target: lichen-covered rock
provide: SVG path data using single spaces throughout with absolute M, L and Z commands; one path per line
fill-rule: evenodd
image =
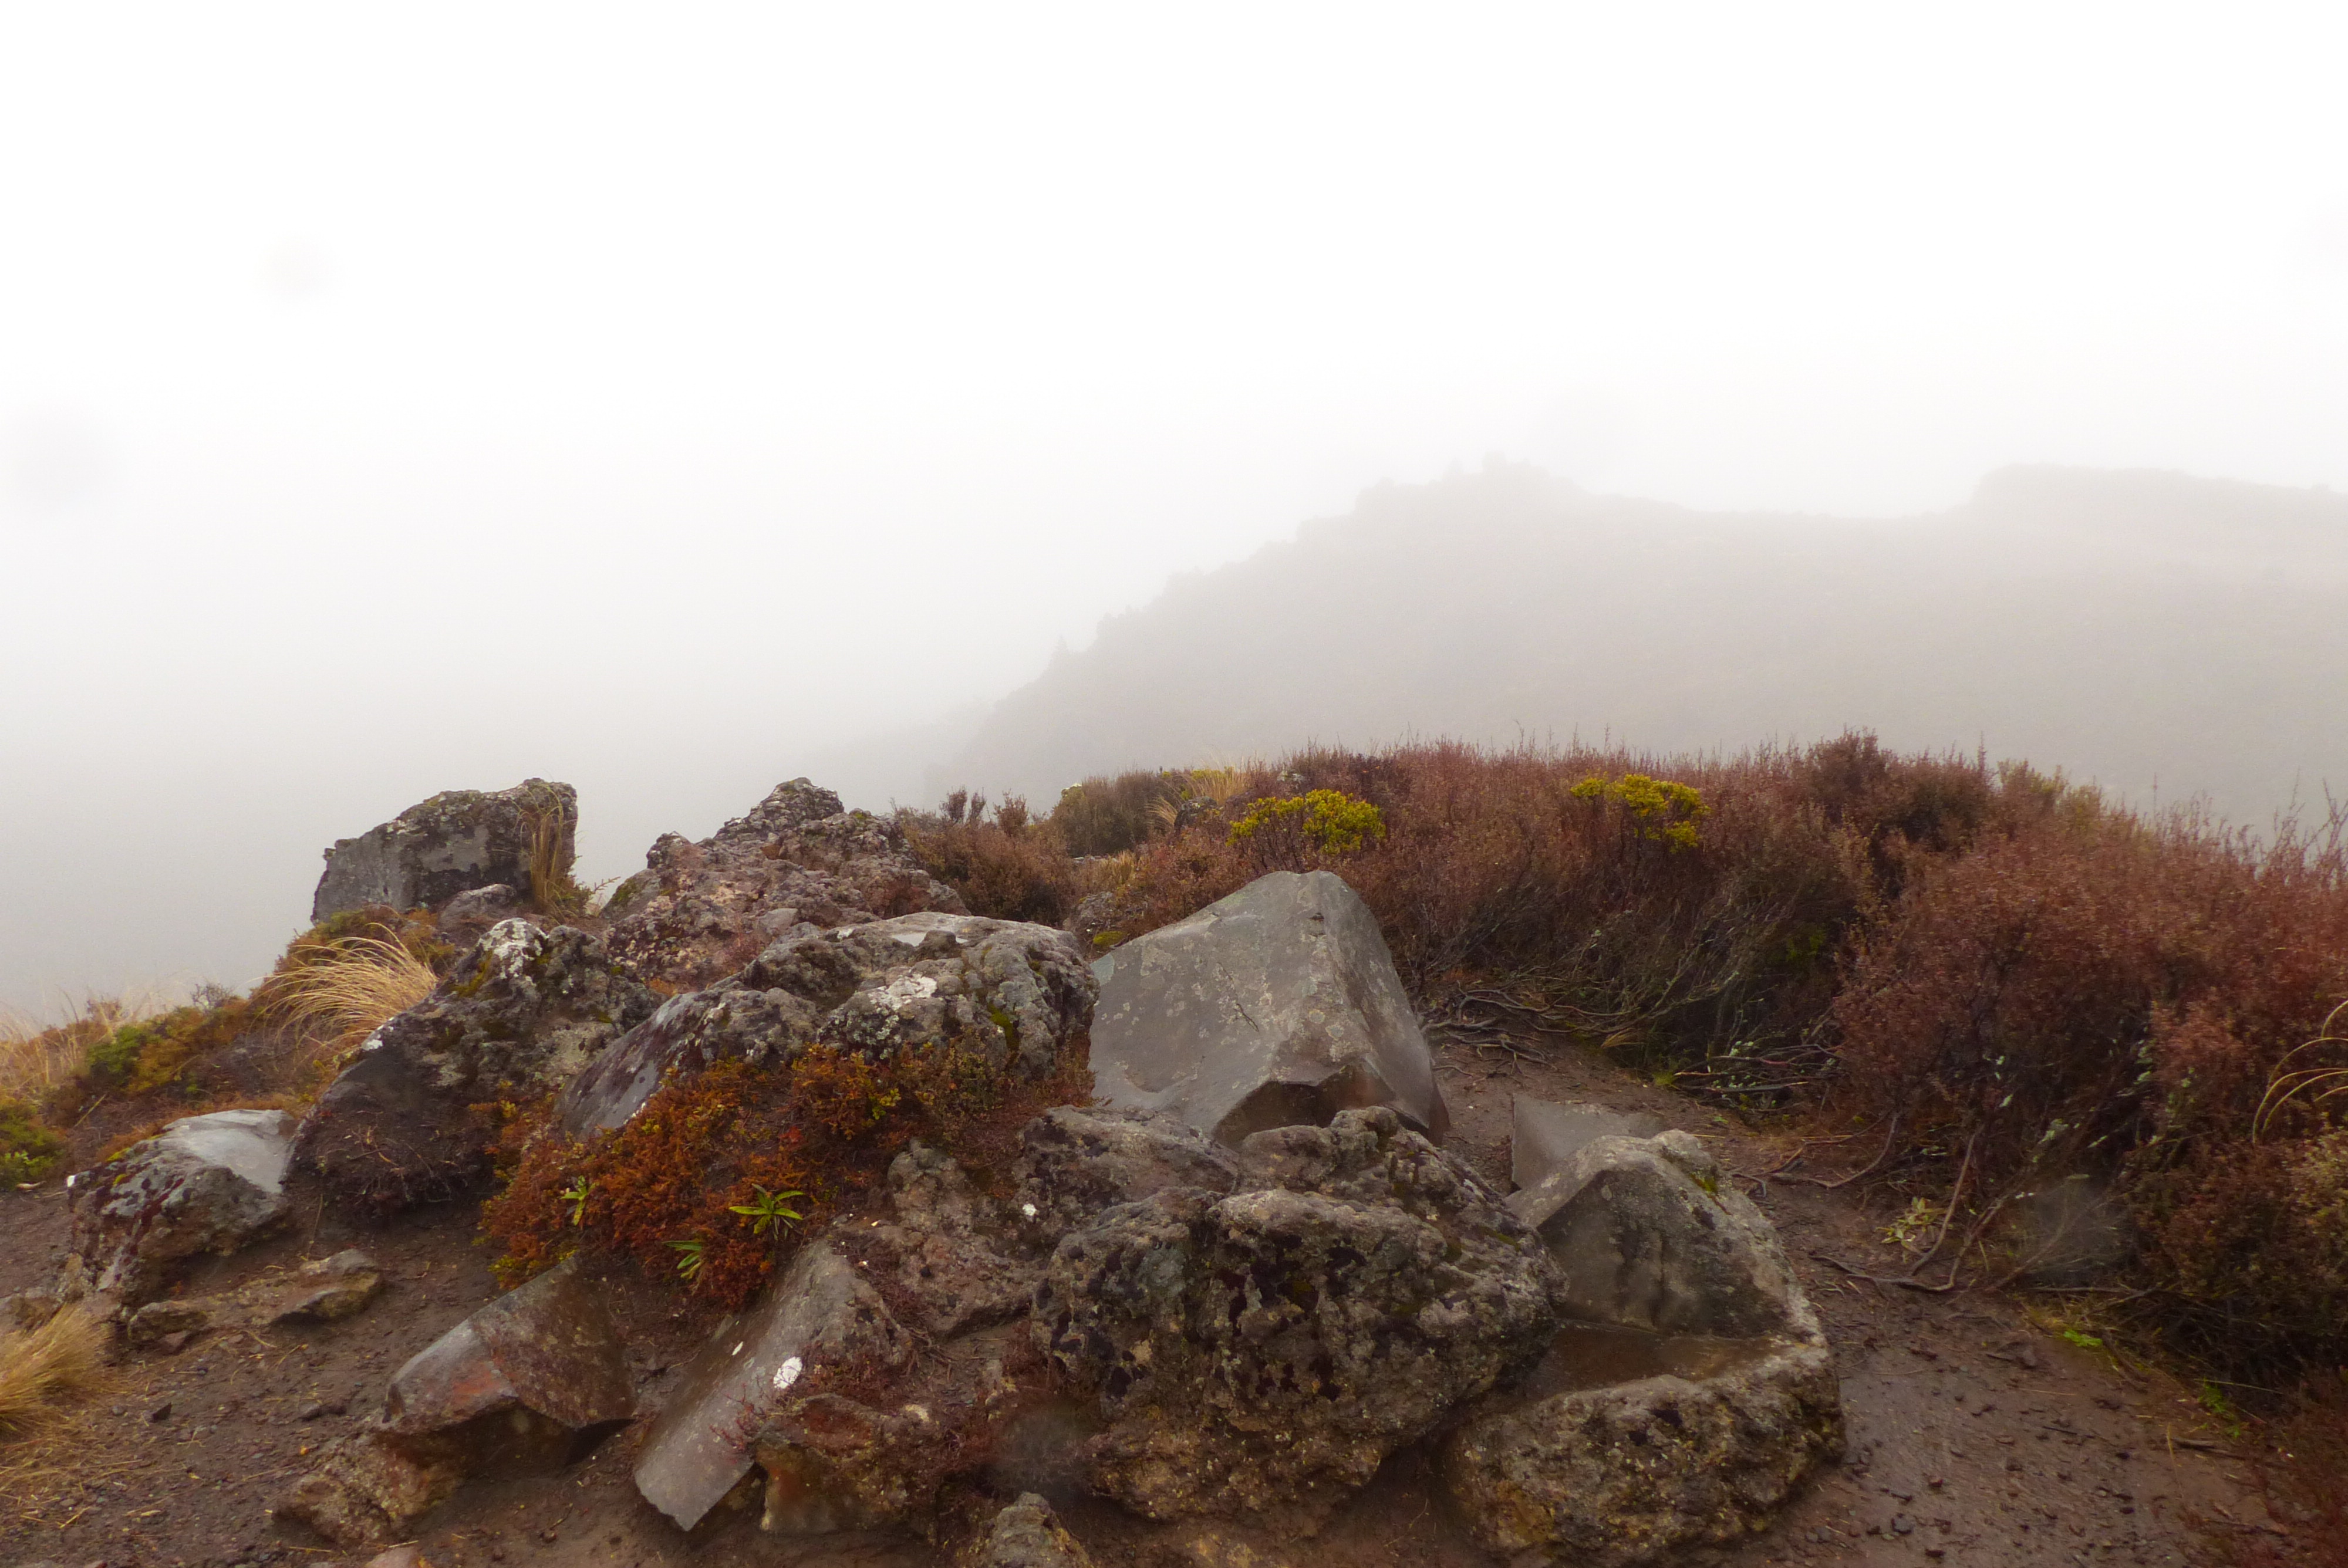
M 970 1052 L 1001 1073 L 1029 1079 L 1045 1077 L 1075 1061 L 1091 1021 L 1096 986 L 1084 955 L 1065 933 L 1040 925 L 925 912 L 781 938 L 736 974 L 701 991 L 672 998 L 580 1074 L 563 1092 L 556 1112 L 565 1131 L 579 1136 L 624 1124 L 663 1083 L 692 1076 L 720 1059 L 739 1058 L 756 1064 L 788 1062 L 810 1042 L 830 1043 L 875 1060 L 912 1050 L 948 1049 Z
M 1684 1547 L 1726 1542 L 1764 1526 L 1817 1462 L 1840 1450 L 1843 1427 L 1831 1356 L 1822 1343 L 1768 1343 L 1761 1356 L 1701 1378 L 1663 1375 L 1571 1391 L 1468 1419 L 1444 1444 L 1443 1463 L 1447 1484 L 1478 1544 L 1512 1561 L 1617 1568 L 1653 1562 Z
M 1366 1481 L 1387 1455 L 1437 1429 L 1453 1408 L 1536 1361 L 1559 1323 L 1556 1269 L 1531 1233 L 1473 1173 L 1380 1108 L 1341 1112 L 1328 1128 L 1289 1127 L 1255 1134 L 1242 1146 L 1241 1191 L 1229 1195 L 1179 1186 L 1109 1210 L 1059 1242 L 1033 1309 L 1036 1342 L 1073 1383 L 1095 1395 L 1107 1428 L 1082 1450 L 1092 1486 L 1152 1519 L 1239 1512 L 1261 1515 L 1279 1528 L 1309 1532 L 1344 1493 Z
M 541 833 L 550 835 L 551 865 L 566 872 L 572 864 L 577 812 L 576 794 L 571 785 L 532 779 L 504 792 L 448 791 L 435 795 L 355 838 L 340 840 L 325 853 L 327 866 L 314 894 L 313 922 L 373 903 L 401 910 L 438 906 L 468 891 L 503 883 L 525 898 L 532 892 L 533 843 Z
M 1113 1205 L 1141 1200 L 1169 1187 L 1199 1188 L 1220 1195 L 1231 1192 L 1238 1183 L 1239 1160 L 1232 1152 L 1178 1118 L 1167 1113 L 1059 1107 L 1045 1112 L 1023 1129 L 1016 1195 L 1021 1228 L 1050 1243 Z
M 870 1423 L 858 1400 L 829 1390 L 904 1367 L 913 1344 L 870 1285 L 834 1248 L 819 1239 L 802 1246 L 785 1273 L 748 1313 L 726 1319 L 685 1370 L 681 1382 L 647 1433 L 633 1473 L 639 1493 L 680 1526 L 689 1530 L 751 1470 L 761 1449 L 761 1435 L 778 1420 L 792 1421 L 807 1411 L 807 1426 L 821 1436 L 853 1440 Z M 842 1507 L 852 1512 L 863 1506 L 851 1489 L 841 1488 Z
M 409 1359 L 391 1379 L 380 1429 L 384 1443 L 420 1462 L 451 1469 L 465 1477 L 498 1479 L 552 1471 L 577 1460 L 633 1416 L 634 1406 L 623 1341 L 594 1286 L 567 1262 L 486 1305 Z
M 1024 1493 L 1002 1509 L 962 1559 L 962 1568 L 1091 1568 L 1092 1558 L 1061 1524 L 1047 1501 L 1035 1493 Z
M 486 1178 L 493 1128 L 478 1107 L 501 1101 L 531 1102 L 567 1083 L 611 1042 L 652 1014 L 657 996 L 617 969 L 596 938 L 572 927 L 543 929 L 516 918 L 497 924 L 460 958 L 428 998 L 383 1025 L 320 1099 L 298 1132 L 297 1158 L 322 1175 L 335 1199 L 360 1212 L 382 1214 L 416 1204 L 465 1196 Z
M 1611 1136 L 1647 1138 L 1665 1131 L 1663 1120 L 1651 1114 L 1621 1112 L 1585 1102 L 1555 1102 L 1517 1094 L 1511 1104 L 1510 1181 L 1514 1189 L 1529 1189 L 1560 1170 L 1576 1153 L 1596 1138 Z
M 894 1222 L 873 1226 L 873 1239 L 896 1258 L 895 1281 L 912 1308 L 911 1326 L 938 1339 L 973 1328 L 1010 1321 L 1025 1313 L 1042 1268 L 1035 1263 L 1011 1255 L 1004 1243 L 1016 1234 L 994 1201 L 975 1188 L 953 1159 L 916 1142 L 892 1162 L 888 1177 Z
M 1566 1309 L 1577 1318 L 1671 1334 L 1814 1338 L 1819 1331 L 1814 1312 L 1801 1291 L 1772 1225 L 1733 1184 L 1701 1142 L 1686 1132 L 1667 1132 L 1651 1139 L 1606 1136 L 1586 1143 L 1553 1176 L 1508 1199 L 1511 1211 L 1540 1235 L 1563 1276 Z
M 1091 1060 L 1098 1101 L 1114 1108 L 1169 1112 L 1231 1145 L 1263 1128 L 1326 1123 L 1340 1111 L 1374 1105 L 1391 1106 L 1415 1130 L 1440 1142 L 1449 1126 L 1430 1053 L 1374 917 L 1354 891 L 1332 872 L 1272 873 L 1194 915 L 1127 943 L 1100 961 L 1106 972 L 1094 1026 Z
M 284 1185 L 294 1119 L 280 1110 L 235 1110 L 182 1119 L 72 1182 L 72 1250 L 88 1270 L 91 1289 L 134 1307 L 161 1291 L 177 1264 L 201 1254 L 232 1252 L 273 1229 L 289 1213 Z
M 320 1450 L 308 1470 L 270 1510 L 277 1519 L 304 1523 L 337 1546 L 348 1549 L 382 1544 L 401 1532 L 401 1527 L 451 1495 L 463 1478 L 452 1465 L 419 1460 L 387 1445 L 380 1432 L 367 1431 L 333 1440 Z
M 925 910 L 964 913 L 960 897 L 917 865 L 894 822 L 862 812 L 844 812 L 839 796 L 798 778 L 778 787 L 752 811 L 697 844 L 666 834 L 649 850 L 645 870 L 620 885 L 605 906 L 613 952 L 642 978 L 695 989 L 737 969 L 777 938 Z

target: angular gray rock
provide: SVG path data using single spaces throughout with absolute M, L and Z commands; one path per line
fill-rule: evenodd
M 469 1194 L 486 1178 L 493 1129 L 475 1105 L 536 1100 L 569 1081 L 610 1043 L 652 1013 L 658 997 L 618 970 L 597 938 L 570 927 L 546 930 L 515 918 L 492 927 L 454 966 L 427 999 L 385 1023 L 320 1099 L 298 1131 L 297 1158 L 322 1176 L 337 1201 L 373 1215 Z
M 1086 1223 L 1111 1205 L 1138 1201 L 1172 1187 L 1197 1188 L 1222 1196 L 1237 1186 L 1240 1163 L 1235 1153 L 1175 1116 L 1167 1113 L 1060 1107 L 1046 1112 L 1023 1129 L 1015 1199 L 1022 1230 L 1051 1245 L 1067 1230 Z
M 1081 1449 L 1091 1486 L 1153 1520 L 1237 1512 L 1262 1515 L 1278 1528 L 1309 1531 L 1345 1492 L 1367 1481 L 1386 1456 L 1437 1429 L 1454 1407 L 1537 1361 L 1560 1323 L 1556 1269 L 1529 1231 L 1465 1164 L 1406 1129 L 1391 1108 L 1343 1111 L 1327 1128 L 1289 1127 L 1256 1133 L 1242 1146 L 1241 1189 L 1231 1195 L 1178 1186 L 1109 1210 L 1061 1240 L 1036 1295 L 1032 1327 L 1038 1346 L 1074 1386 L 1095 1396 L 1106 1429 Z
M 673 833 L 660 838 L 647 854 L 646 868 L 618 886 L 605 905 L 613 952 L 640 977 L 697 989 L 737 969 L 776 939 L 921 911 L 966 912 L 960 897 L 920 867 L 895 823 L 863 812 L 845 812 L 838 796 L 801 778 L 780 785 L 744 817 L 728 822 L 709 838 L 694 844 Z
M 367 905 L 386 905 L 399 910 L 436 907 L 470 890 L 505 883 L 527 898 L 532 891 L 533 840 L 541 833 L 552 835 L 552 865 L 566 872 L 572 863 L 578 803 L 572 786 L 533 778 L 503 792 L 450 791 L 437 794 L 355 838 L 340 840 L 325 853 L 327 865 L 314 894 L 312 922 Z
M 340 1321 L 360 1313 L 385 1286 L 379 1267 L 368 1255 L 354 1248 L 301 1264 L 289 1288 L 271 1307 L 267 1320 L 273 1324 L 314 1324 Z
M 266 1234 L 286 1217 L 289 1207 L 284 1187 L 294 1119 L 280 1110 L 235 1110 L 183 1119 L 72 1181 L 71 1250 L 88 1269 L 92 1289 L 136 1307 L 167 1286 L 176 1265 L 203 1253 L 230 1253 Z
M 1094 1022 L 1091 1057 L 1099 1102 L 1115 1108 L 1169 1112 L 1231 1145 L 1267 1127 L 1325 1124 L 1342 1110 L 1389 1105 L 1414 1129 L 1441 1142 L 1449 1125 L 1431 1056 L 1374 917 L 1352 889 L 1332 872 L 1269 874 L 1202 911 L 1115 948 L 1096 968 L 1106 971 Z
M 449 1468 L 464 1477 L 496 1479 L 550 1472 L 575 1461 L 633 1417 L 634 1406 L 623 1341 L 594 1286 L 567 1262 L 488 1304 L 409 1359 L 391 1380 L 379 1431 L 384 1444 L 422 1464 Z
M 1700 1141 L 1686 1132 L 1668 1132 L 1651 1139 L 1602 1136 L 1582 1146 L 1555 1175 L 1508 1199 L 1509 1207 L 1540 1235 L 1563 1276 L 1566 1309 L 1578 1319 L 1680 1335 L 1815 1337 L 1818 1327 L 1772 1225 L 1735 1187 Z
M 1073 1063 L 1092 1019 L 1096 986 L 1084 955 L 1066 934 L 1044 926 L 932 912 L 780 938 L 735 975 L 705 989 L 672 998 L 571 1081 L 558 1103 L 557 1116 L 574 1137 L 622 1125 L 665 1082 L 690 1077 L 722 1059 L 783 1065 L 809 1041 L 851 1048 L 875 1060 L 912 1049 L 955 1049 L 973 1053 L 996 1071 L 1030 1080 Z
M 1513 1189 L 1529 1189 L 1558 1172 L 1584 1145 L 1603 1135 L 1647 1139 L 1665 1130 L 1662 1119 L 1648 1113 L 1621 1112 L 1584 1102 L 1554 1102 L 1520 1095 L 1513 1098 L 1509 1177 Z
M 747 1313 L 726 1320 L 685 1369 L 682 1379 L 647 1433 L 633 1473 L 639 1493 L 681 1527 L 689 1530 L 753 1468 L 764 1430 L 812 1399 L 836 1400 L 825 1389 L 844 1376 L 867 1377 L 901 1368 L 912 1353 L 912 1341 L 870 1284 L 828 1244 L 819 1240 L 802 1245 L 786 1272 Z
M 1035 1493 L 1024 1493 L 1000 1511 L 988 1528 L 962 1557 L 962 1568 L 1091 1568 L 1092 1558 L 1061 1524 L 1047 1501 Z

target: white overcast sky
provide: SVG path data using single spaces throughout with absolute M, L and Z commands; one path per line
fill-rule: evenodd
M 625 870 L 661 827 L 705 834 L 820 744 L 994 697 L 1177 571 L 1229 560 L 1383 478 L 1418 479 L 1498 450 L 1601 488 L 1710 506 L 1890 514 L 1952 505 L 1985 469 L 2018 460 L 2157 466 L 2296 485 L 2348 480 L 2348 10 L 2319 5 L 70 5 L 0 3 L 0 1001 L 185 967 L 231 979 L 304 914 L 319 849 L 438 788 L 563 776 L 582 786 L 591 866 Z

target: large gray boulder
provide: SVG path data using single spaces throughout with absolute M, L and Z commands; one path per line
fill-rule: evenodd
M 1328 1128 L 1289 1127 L 1254 1134 L 1242 1147 L 1241 1190 L 1230 1195 L 1177 1186 L 1111 1209 L 1060 1241 L 1035 1300 L 1035 1339 L 1072 1386 L 1093 1396 L 1105 1429 L 1079 1450 L 1091 1486 L 1153 1520 L 1245 1512 L 1282 1529 L 1306 1531 L 1393 1452 L 1437 1430 L 1454 1408 L 1534 1363 L 1560 1325 L 1556 1269 L 1529 1231 L 1465 1164 L 1406 1129 L 1390 1108 L 1342 1112 Z
M 647 854 L 646 868 L 615 888 L 606 906 L 612 951 L 639 977 L 691 989 L 733 973 L 776 939 L 927 910 L 964 914 L 960 897 L 917 864 L 895 822 L 863 812 L 846 812 L 837 795 L 801 778 L 778 786 L 753 810 L 696 844 L 674 834 L 663 835 Z
M 505 883 L 526 897 L 533 892 L 533 846 L 541 834 L 550 836 L 551 866 L 566 873 L 572 863 L 578 806 L 572 786 L 535 778 L 497 793 L 464 790 L 438 794 L 355 838 L 339 840 L 324 853 L 327 865 L 314 894 L 312 921 L 372 904 L 401 909 L 438 907 L 466 891 Z
M 685 1368 L 681 1382 L 646 1434 L 633 1473 L 639 1493 L 682 1528 L 691 1530 L 757 1462 L 761 1434 L 775 1422 L 804 1415 L 809 1400 L 820 1400 L 819 1417 L 841 1401 L 830 1386 L 901 1369 L 912 1354 L 913 1339 L 891 1314 L 878 1293 L 835 1248 L 819 1239 L 801 1247 L 788 1268 L 747 1314 L 726 1320 Z
M 499 1102 L 537 1101 L 570 1081 L 611 1042 L 652 1013 L 659 998 L 613 964 L 598 938 L 571 927 L 543 929 L 517 917 L 496 925 L 459 958 L 428 997 L 380 1028 L 320 1099 L 299 1129 L 296 1157 L 322 1176 L 336 1200 L 371 1215 L 470 1194 L 487 1179 L 493 1128 L 479 1107 Z
M 94 1290 L 134 1307 L 163 1290 L 178 1264 L 201 1254 L 232 1252 L 270 1232 L 290 1211 L 284 1186 L 294 1120 L 281 1110 L 234 1110 L 186 1118 L 71 1181 L 71 1246 Z
M 1195 1188 L 1223 1196 L 1238 1186 L 1240 1163 L 1235 1153 L 1174 1116 L 1163 1113 L 1056 1106 L 1023 1128 L 1015 1194 L 1022 1230 L 1048 1247 L 1066 1233 L 1114 1205 L 1139 1201 L 1169 1188 Z
M 499 1479 L 551 1472 L 577 1460 L 633 1417 L 635 1406 L 622 1339 L 595 1286 L 567 1262 L 489 1303 L 409 1359 L 391 1380 L 380 1430 L 387 1445 L 422 1462 L 448 1465 L 469 1478 Z
M 1555 1102 L 1519 1094 L 1511 1104 L 1510 1179 L 1513 1189 L 1532 1188 L 1561 1169 L 1581 1149 L 1599 1137 L 1649 1138 L 1665 1130 L 1663 1121 L 1651 1114 L 1618 1112 L 1585 1102 Z
M 876 1060 L 912 1050 L 957 1050 L 983 1060 L 993 1071 L 1033 1081 L 1076 1061 L 1093 1012 L 1096 984 L 1082 952 L 1066 933 L 1043 926 L 932 911 L 779 938 L 737 973 L 705 989 L 672 998 L 569 1083 L 556 1108 L 561 1127 L 574 1137 L 618 1127 L 630 1119 L 662 1084 L 691 1077 L 721 1059 L 784 1066 L 812 1041 L 833 1044 Z
M 1098 1100 L 1110 1107 L 1170 1112 L 1231 1145 L 1264 1128 L 1326 1124 L 1341 1111 L 1375 1105 L 1390 1106 L 1411 1127 L 1440 1143 L 1449 1119 L 1435 1078 L 1433 1060 L 1373 916 L 1352 889 L 1332 872 L 1272 873 L 1187 918 L 1125 944 L 1100 961 L 1104 978 L 1093 1029 L 1091 1058 Z
M 1442 1449 L 1446 1481 L 1479 1545 L 1513 1562 L 1629 1568 L 1694 1545 L 1723 1543 L 1763 1526 L 1819 1460 L 1840 1450 L 1843 1425 L 1831 1356 L 1815 1312 L 1792 1273 L 1773 1228 L 1694 1137 L 1672 1131 L 1650 1139 L 1599 1135 L 1575 1151 L 1558 1172 L 1508 1201 L 1558 1264 L 1565 1308 L 1585 1326 L 1562 1332 L 1525 1385 L 1494 1395 L 1455 1427 Z

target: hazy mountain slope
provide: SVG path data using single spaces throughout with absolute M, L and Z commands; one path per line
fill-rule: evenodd
M 1715 514 L 1582 493 L 1524 468 L 1501 468 L 1423 486 L 1372 490 L 1349 517 L 1313 523 L 1238 564 L 1176 580 L 1155 603 L 1104 622 L 1097 641 L 1005 699 L 932 776 L 1046 800 L 1071 779 L 1105 769 L 1277 752 L 1307 738 L 1368 745 L 1412 733 L 1501 740 L 1605 734 L 1657 749 L 1730 747 L 1869 725 L 1895 744 L 1975 746 L 2064 768 L 2141 799 L 2206 793 L 2228 814 L 2261 821 L 2294 792 L 2320 800 L 2322 780 L 2348 781 L 2348 498 L 2165 474 L 2013 468 L 1991 477 L 1967 505 L 1938 516 L 1879 521 Z

